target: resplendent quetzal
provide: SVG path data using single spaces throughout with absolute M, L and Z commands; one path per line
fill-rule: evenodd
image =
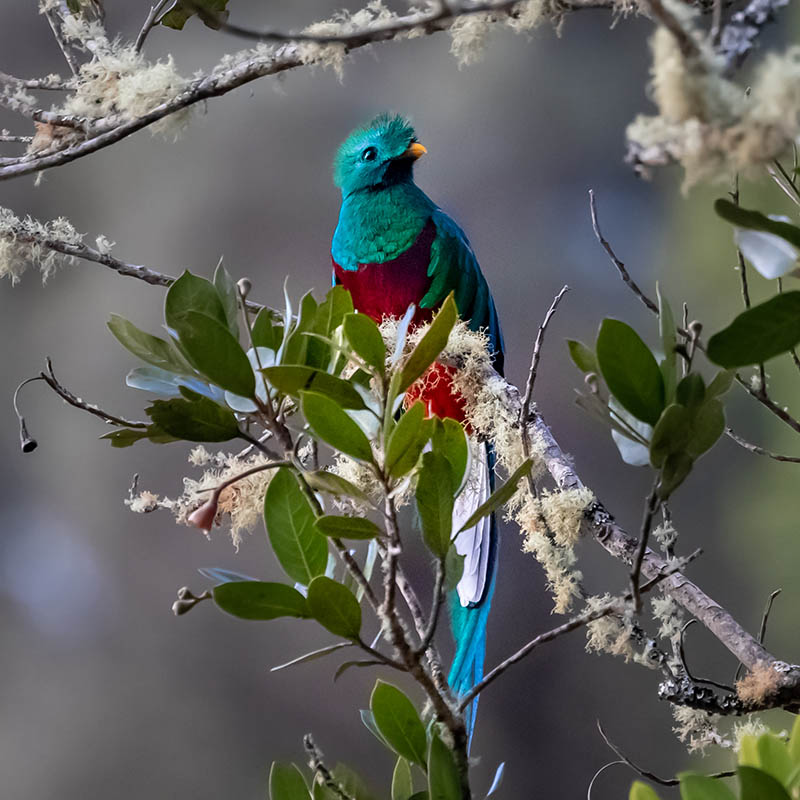
M 503 342 L 495 306 L 469 241 L 460 227 L 415 184 L 412 171 L 415 161 L 426 152 L 410 123 L 400 116 L 383 114 L 350 135 L 339 148 L 334 163 L 334 180 L 342 193 L 342 205 L 332 244 L 333 279 L 351 292 L 355 308 L 379 322 L 386 316 L 402 317 L 412 303 L 417 307 L 412 323 L 427 322 L 451 291 L 460 315 L 474 329 L 487 330 L 498 371 L 503 369 Z M 494 589 L 498 540 L 496 522 L 493 515 L 456 537 L 456 551 L 465 556 L 463 575 L 450 599 L 451 625 L 457 648 L 448 681 L 458 696 L 467 693 L 483 676 L 487 618 Z M 472 476 L 457 499 L 454 516 L 454 532 L 488 498 L 493 486 L 493 453 L 484 445 Z M 439 380 L 435 389 L 424 394 L 429 413 L 464 420 L 461 403 L 453 395 L 449 380 Z M 475 705 L 467 716 L 470 735 L 474 725 Z

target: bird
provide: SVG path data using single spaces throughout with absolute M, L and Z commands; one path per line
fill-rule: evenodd
M 409 120 L 399 115 L 385 112 L 351 133 L 340 146 L 334 159 L 333 178 L 343 197 L 331 247 L 333 283 L 350 291 L 355 309 L 379 323 L 386 317 L 403 317 L 413 303 L 412 326 L 427 322 L 451 292 L 460 316 L 472 330 L 484 330 L 488 336 L 495 368 L 502 374 L 504 359 L 503 339 L 495 304 L 470 242 L 460 226 L 415 184 L 413 172 L 416 161 L 427 153 Z M 483 677 L 487 622 L 496 580 L 498 541 L 497 523 L 493 514 L 455 537 L 456 551 L 465 557 L 463 575 L 448 600 L 455 653 L 447 679 L 456 696 L 465 696 Z M 494 489 L 494 453 L 489 443 L 483 443 L 471 468 L 472 474 L 455 502 L 453 528 L 454 534 Z M 446 367 L 433 365 L 446 380 L 435 380 L 435 387 L 422 395 L 429 414 L 465 421 L 463 403 L 453 391 Z M 474 731 L 477 696 L 465 713 L 470 742 Z

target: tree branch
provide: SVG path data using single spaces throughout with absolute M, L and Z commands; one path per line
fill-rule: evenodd
M 448 29 L 457 18 L 489 9 L 498 14 L 517 4 L 517 0 L 502 0 L 502 2 L 486 2 L 478 6 L 460 7 L 435 20 L 420 12 L 398 17 L 391 25 L 374 25 L 339 36 L 327 37 L 260 32 L 255 39 L 283 42 L 274 52 L 253 54 L 231 67 L 196 78 L 186 89 L 173 98 L 156 106 L 147 114 L 121 122 L 113 119 L 99 120 L 94 124 L 88 138 L 53 152 L 28 154 L 0 162 L 0 181 L 67 164 L 105 148 L 173 114 L 214 97 L 219 97 L 259 78 L 277 74 L 313 63 L 313 59 L 302 53 L 301 44 L 341 44 L 347 53 L 372 44 L 391 40 L 413 31 L 428 35 Z M 574 10 L 615 7 L 611 0 L 574 0 L 570 3 L 558 3 L 558 9 Z

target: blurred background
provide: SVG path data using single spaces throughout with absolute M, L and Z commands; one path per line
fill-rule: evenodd
M 582 378 L 568 360 L 564 337 L 592 341 L 602 316 L 623 317 L 655 345 L 656 323 L 617 278 L 592 234 L 586 190 L 595 188 L 603 230 L 645 291 L 653 294 L 656 278 L 676 309 L 684 299 L 711 332 L 739 311 L 740 296 L 730 229 L 712 215 L 711 200 L 728 188 L 697 189 L 683 198 L 676 169 L 643 183 L 624 162 L 624 126 L 640 111 L 648 112 L 649 22 L 589 11 L 568 17 L 559 36 L 549 27 L 523 37 L 504 30 L 491 36 L 484 63 L 459 70 L 445 34 L 354 53 L 341 83 L 331 71 L 306 69 L 259 81 L 198 109 L 178 143 L 141 133 L 84 160 L 46 173 L 37 188 L 32 176 L 0 184 L 0 205 L 44 219 L 65 214 L 89 239 L 105 233 L 120 258 L 176 275 L 185 267 L 209 276 L 221 255 L 232 274 L 253 279 L 256 299 L 278 305 L 285 276 L 295 297 L 313 286 L 321 296 L 329 284 L 329 244 L 340 202 L 329 175 L 333 152 L 349 130 L 385 108 L 411 115 L 429 155 L 417 167 L 418 183 L 464 226 L 491 285 L 505 330 L 509 379 L 524 382 L 537 325 L 562 283 L 572 287 L 549 331 L 537 384 L 538 405 L 584 480 L 626 527 L 636 531 L 650 480 L 648 471 L 622 465 L 609 435 L 581 414 L 571 400 Z M 16 383 L 40 370 L 49 354 L 61 379 L 79 395 L 125 416 L 140 417 L 147 397 L 125 387 L 124 376 L 134 364 L 104 327 L 111 311 L 155 332 L 161 322 L 162 291 L 92 264 L 61 269 L 43 288 L 34 269 L 16 287 L 0 286 L 0 393 L 6 408 L 0 427 L 0 778 L 8 800 L 263 797 L 271 759 L 303 760 L 301 735 L 311 730 L 329 762 L 344 761 L 363 771 L 381 798 L 386 795 L 393 762 L 358 720 L 376 675 L 356 669 L 332 684 L 335 658 L 271 674 L 268 668 L 329 641 L 308 624 L 241 623 L 206 604 L 180 620 L 169 612 L 178 586 L 206 587 L 197 567 L 221 566 L 273 580 L 280 574 L 260 528 L 235 552 L 221 531 L 208 541 L 196 530 L 176 527 L 168 514 L 134 515 L 122 505 L 135 472 L 144 488 L 175 496 L 190 469 L 182 445 L 115 450 L 96 438 L 106 430 L 98 421 L 63 405 L 39 383 L 22 393 L 23 410 L 41 447 L 29 457 L 20 454 L 11 398 Z M 672 734 L 670 709 L 655 696 L 659 675 L 612 658 L 586 654 L 581 632 L 540 649 L 484 694 L 474 744 L 476 797 L 485 793 L 498 762 L 507 762 L 503 797 L 584 797 L 593 773 L 614 758 L 595 730 L 596 719 L 632 759 L 665 776 L 695 764 Z M 724 439 L 699 465 L 672 505 L 684 553 L 702 545 L 706 553 L 689 574 L 751 630 L 757 630 L 768 593 L 782 586 L 767 633 L 769 647 L 785 660 L 798 661 L 798 466 L 758 458 Z M 486 659 L 490 666 L 556 622 L 538 564 L 521 550 L 517 532 L 506 528 Z M 0 12 L 0 69 L 26 78 L 64 70 L 60 53 L 34 3 L 5 1 Z M 153 59 L 173 53 L 182 75 L 207 68 L 244 44 L 191 20 L 183 32 L 154 29 L 146 48 Z M 237 23 L 297 29 L 337 10 L 329 0 L 287 4 L 237 0 L 230 5 Z M 728 416 L 739 432 L 774 450 L 799 454 L 800 442 L 736 389 L 729 395 Z M 688 653 L 694 672 L 730 681 L 737 664 L 698 626 L 688 634 Z M 627 573 L 592 541 L 580 545 L 581 566 L 592 591 L 622 590 Z M 150 3 L 106 0 L 109 30 L 135 38 Z M 593 798 L 625 798 L 633 774 L 617 766 L 599 776 Z M 743 202 L 770 212 L 786 211 L 779 192 L 763 183 L 743 186 Z M 768 364 L 779 401 L 793 406 L 798 384 L 789 364 Z M 787 11 L 761 45 L 791 42 L 795 25 Z M 770 287 L 751 272 L 754 297 L 766 297 Z M 0 125 L 22 134 L 20 119 L 5 114 Z M 419 556 L 415 578 L 427 588 L 424 557 Z M 788 726 L 788 715 L 774 715 L 772 724 Z

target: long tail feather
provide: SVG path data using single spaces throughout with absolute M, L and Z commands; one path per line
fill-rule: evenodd
M 448 680 L 458 697 L 467 694 L 483 677 L 487 622 L 495 585 L 498 537 L 496 520 L 493 515 L 456 537 L 456 549 L 465 559 L 465 572 L 458 586 L 449 596 L 450 618 L 456 649 Z M 482 456 L 473 467 L 475 478 L 464 489 L 454 516 L 454 531 L 461 527 L 461 520 L 465 519 L 488 498 L 494 487 L 494 452 L 486 445 L 482 450 Z M 470 744 L 474 730 L 478 701 L 476 697 L 467 710 L 466 719 Z

